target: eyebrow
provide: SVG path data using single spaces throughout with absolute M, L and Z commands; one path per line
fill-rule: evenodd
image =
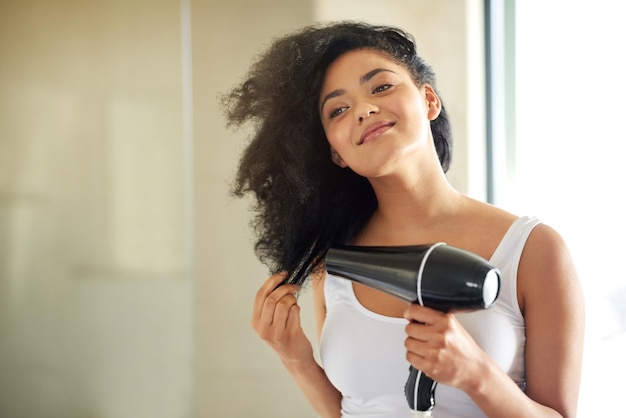
M 377 68 L 368 72 L 359 78 L 359 82 L 361 85 L 372 79 L 373 77 L 382 72 L 387 72 L 396 73 L 389 69 L 381 68 Z M 320 111 L 322 110 L 325 104 L 328 100 L 342 95 L 346 93 L 346 89 L 338 89 L 331 92 L 325 96 L 320 106 Z

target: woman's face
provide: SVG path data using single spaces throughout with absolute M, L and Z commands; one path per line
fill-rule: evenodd
M 428 155 L 418 151 L 433 147 L 429 122 L 438 116 L 441 106 L 439 99 L 431 86 L 425 84 L 417 88 L 409 71 L 382 53 L 372 49 L 349 51 L 336 59 L 328 68 L 321 92 L 319 104 L 321 120 L 329 143 L 334 152 L 333 161 L 340 166 L 349 167 L 359 174 L 369 178 L 388 174 L 402 166 L 401 162 L 409 161 L 406 156 Z

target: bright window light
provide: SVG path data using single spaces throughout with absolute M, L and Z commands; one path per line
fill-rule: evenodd
M 626 62 L 624 54 L 626 27 L 622 2 L 610 0 L 580 1 L 575 0 L 523 0 L 515 2 L 515 57 L 514 144 L 509 138 L 508 147 L 514 149 L 514 176 L 498 187 L 505 187 L 496 203 L 521 215 L 535 215 L 559 231 L 567 241 L 576 263 L 586 297 L 587 327 L 579 412 L 578 417 L 617 416 L 623 408 L 623 380 L 626 375 L 626 290 L 626 201 L 625 197 L 626 163 Z M 494 143 L 508 140 L 501 137 L 494 137 Z

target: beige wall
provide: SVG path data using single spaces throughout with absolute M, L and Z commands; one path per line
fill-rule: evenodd
M 254 258 L 246 202 L 226 199 L 229 182 L 236 168 L 237 157 L 245 143 L 246 133 L 226 130 L 216 97 L 241 79 L 254 56 L 276 36 L 292 28 L 319 20 L 358 19 L 401 26 L 414 34 L 420 49 L 439 74 L 440 90 L 451 115 L 455 137 L 455 159 L 448 178 L 461 190 L 483 199 L 484 189 L 482 111 L 482 2 L 455 0 L 412 0 L 379 2 L 359 0 L 337 2 L 332 0 L 304 1 L 244 2 L 240 0 L 226 3 L 195 0 L 193 4 L 195 139 L 196 286 L 195 290 L 196 320 L 196 412 L 199 417 L 240 417 L 249 416 L 274 418 L 315 417 L 314 413 L 281 365 L 277 357 L 248 327 L 254 294 L 267 276 L 267 270 Z M 301 296 L 304 326 L 311 338 L 315 340 L 309 293 Z
M 252 298 L 268 272 L 254 257 L 246 202 L 230 199 L 227 190 L 247 134 L 226 130 L 217 97 L 242 78 L 252 58 L 277 35 L 317 20 L 356 19 L 399 25 L 413 33 L 423 54 L 438 71 L 441 92 L 452 117 L 455 139 L 455 159 L 449 178 L 460 189 L 481 198 L 483 191 L 481 4 L 480 0 L 413 0 L 378 2 L 363 0 L 257 0 L 224 2 L 215 0 L 93 0 L 89 2 L 25 0 L 0 3 L 0 389 L 0 416 L 61 418 L 314 417 L 313 412 L 271 351 L 248 328 Z M 311 336 L 313 327 L 309 295 L 302 296 L 304 324 Z M 185 7 L 191 5 L 192 44 L 186 36 Z
M 0 3 L 0 416 L 9 418 L 189 417 L 192 409 L 192 285 L 185 242 L 184 213 L 180 4 L 178 0 L 91 1 L 87 2 L 24 0 Z

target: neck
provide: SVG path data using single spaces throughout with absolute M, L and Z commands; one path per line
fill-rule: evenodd
M 443 228 L 459 211 L 467 198 L 455 190 L 450 184 L 442 171 L 434 171 L 426 177 L 408 179 L 404 178 L 385 178 L 370 180 L 378 201 L 378 208 L 372 219 L 371 226 L 379 231 L 385 231 L 383 235 L 389 237 L 409 237 L 420 236 L 426 231 L 433 231 Z

